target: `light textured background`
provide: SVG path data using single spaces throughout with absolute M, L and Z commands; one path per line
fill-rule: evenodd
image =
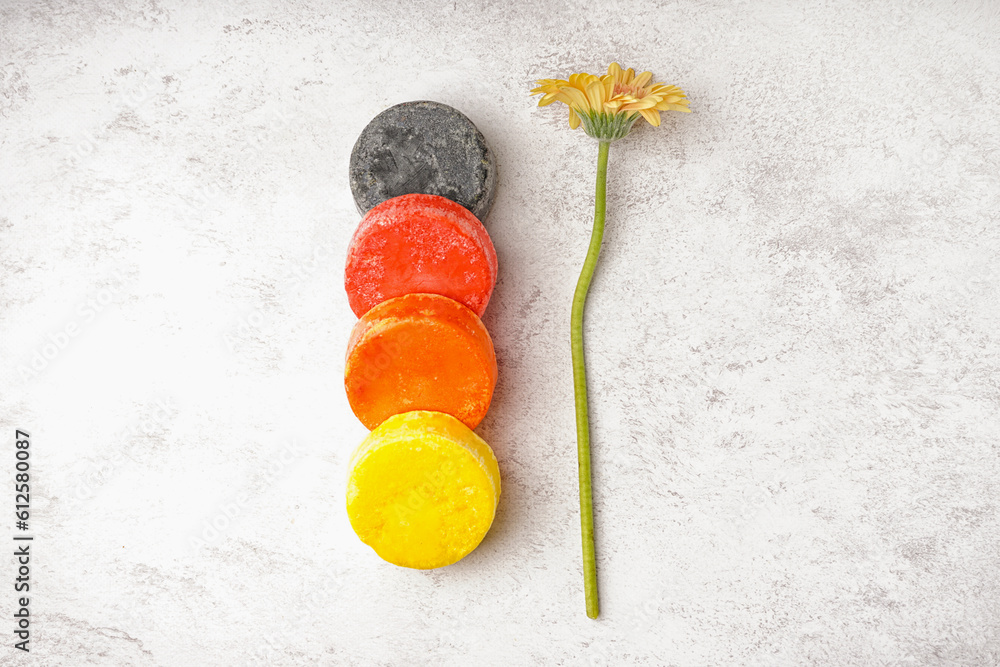
M 7 2 L 0 4 L 0 374 L 4 507 L 12 506 L 13 429 L 33 433 L 33 653 L 11 649 L 14 592 L 2 583 L 1 664 L 72 665 L 1000 665 L 1000 409 L 1000 229 L 1000 4 L 989 0 L 858 2 L 425 3 L 361 2 Z M 342 389 L 343 356 L 353 320 L 342 286 L 343 256 L 358 218 L 346 182 L 350 148 L 367 120 L 394 103 L 429 98 L 454 105 L 476 121 L 499 158 L 500 194 L 487 222 L 500 258 L 500 279 L 484 321 L 495 339 L 501 375 L 491 412 L 477 431 L 495 447 L 503 473 L 503 495 L 494 527 L 479 549 L 455 566 L 427 573 L 398 569 L 381 562 L 350 530 L 343 505 L 346 458 L 363 436 Z M 570 297 L 588 240 L 596 143 L 566 126 L 564 108 L 537 109 L 527 93 L 533 79 L 602 69 L 615 58 L 687 90 L 694 114 L 666 114 L 659 130 L 643 126 L 612 148 L 606 249 L 592 291 L 587 322 L 602 615 L 592 622 L 583 613 L 568 326 Z

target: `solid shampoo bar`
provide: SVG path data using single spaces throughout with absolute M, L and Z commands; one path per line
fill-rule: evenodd
M 444 197 L 420 194 L 410 194 L 387 200 L 369 211 L 359 225 L 350 243 L 345 269 L 345 285 L 351 308 L 358 317 L 385 300 L 410 293 L 435 293 L 455 299 L 482 317 L 495 284 L 497 273 L 497 256 L 487 231 L 479 220 L 465 208 Z
M 394 414 L 416 410 L 430 410 L 448 413 L 474 429 L 486 414 L 497 380 L 497 367 L 493 345 L 487 330 L 473 311 L 453 300 L 436 294 L 409 294 L 383 302 L 371 309 L 357 322 L 350 337 L 345 367 L 345 388 L 352 410 L 367 428 L 373 429 Z
M 415 411 L 392 416 L 370 434 L 353 453 L 350 461 L 347 494 L 347 511 L 352 527 L 362 541 L 372 547 L 381 558 L 396 565 L 418 569 L 431 569 L 455 563 L 478 546 L 491 526 L 500 493 L 500 476 L 497 462 L 489 445 L 458 420 L 446 414 L 426 411 Z
M 350 184 L 358 210 L 363 214 L 385 200 L 409 193 L 431 194 L 446 197 L 465 207 L 480 220 L 485 220 L 495 198 L 497 178 L 495 161 L 484 137 L 468 117 L 448 105 L 431 101 L 415 101 L 395 105 L 379 114 L 366 126 L 357 140 L 350 159 Z

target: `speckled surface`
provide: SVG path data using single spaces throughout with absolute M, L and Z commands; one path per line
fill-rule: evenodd
M 1000 663 L 1000 408 L 1000 122 L 1000 4 L 974 0 L 779 2 L 512 3 L 268 2 L 51 2 L 0 4 L 0 415 L 9 476 L 15 427 L 33 436 L 33 652 L 23 656 L 10 647 L 14 593 L 6 582 L 0 605 L 8 619 L 0 665 L 217 665 L 994 665 Z M 488 225 L 500 259 L 499 281 L 484 319 L 496 345 L 501 374 L 492 410 L 477 431 L 494 447 L 504 478 L 494 529 L 470 557 L 442 571 L 412 572 L 385 565 L 352 534 L 343 505 L 347 456 L 366 433 L 350 412 L 342 386 L 343 356 L 354 319 L 342 288 L 343 256 L 358 217 L 346 177 L 351 147 L 368 120 L 396 102 L 431 98 L 462 109 L 483 132 L 497 158 L 500 183 Z M 602 618 L 587 620 L 583 610 L 568 332 L 570 297 L 588 240 L 596 145 L 567 127 L 564 109 L 535 107 L 527 93 L 534 79 L 602 69 L 614 58 L 685 88 L 694 114 L 666 114 L 660 129 L 641 127 L 611 150 L 606 250 L 593 286 L 587 321 Z

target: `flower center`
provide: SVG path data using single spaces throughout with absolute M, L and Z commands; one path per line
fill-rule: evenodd
M 641 99 L 645 94 L 645 89 L 631 85 L 620 83 L 616 83 L 613 90 L 613 96 L 624 95 L 629 95 L 638 99 Z

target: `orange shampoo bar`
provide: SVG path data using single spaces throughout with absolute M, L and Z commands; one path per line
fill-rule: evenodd
M 487 330 L 475 313 L 455 300 L 435 294 L 409 294 L 383 302 L 371 309 L 356 323 L 349 340 L 345 371 L 345 388 L 352 410 L 367 428 L 374 429 L 392 415 L 417 410 L 442 412 L 454 416 L 471 429 L 478 425 L 487 412 L 497 380 L 497 366 L 493 345 Z

